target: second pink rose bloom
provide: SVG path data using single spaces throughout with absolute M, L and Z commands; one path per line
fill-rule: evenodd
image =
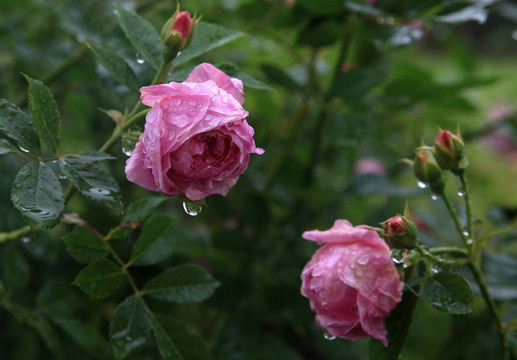
M 316 314 L 316 322 L 328 336 L 354 340 L 370 336 L 388 345 L 387 335 L 384 320 L 400 301 L 404 285 L 400 279 L 391 257 L 390 249 L 376 231 L 368 230 L 363 226 L 354 226 L 346 220 L 337 220 L 332 228 L 324 231 L 314 230 L 304 232 L 303 237 L 323 245 L 315 252 L 311 260 L 306 265 L 301 275 L 302 281 L 301 294 L 309 299 L 311 308 Z
M 243 109 L 244 95 L 242 82 L 238 79 L 232 78 L 210 64 L 204 63 L 195 68 L 184 82 L 149 86 L 141 88 L 141 99 L 144 104 L 152 107 L 146 118 L 145 129 L 126 165 L 126 175 L 129 180 L 149 190 L 158 191 L 170 196 L 184 194 L 191 200 L 196 201 L 213 194 L 226 195 L 242 173 L 246 171 L 251 153 L 264 154 L 263 150 L 255 146 L 253 129 L 245 120 L 249 113 Z

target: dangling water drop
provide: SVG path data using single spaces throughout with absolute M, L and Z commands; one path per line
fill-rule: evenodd
M 124 137 L 121 141 L 122 151 L 126 156 L 131 156 L 133 152 L 135 145 L 129 138 Z
M 460 198 L 461 197 L 465 196 L 465 189 L 462 187 L 461 186 L 458 190 L 457 194 Z
M 467 245 L 472 245 L 474 241 L 472 241 L 474 240 L 470 238 L 466 240 Z
M 145 59 L 141 53 L 137 53 L 136 56 L 136 62 L 139 64 L 143 64 L 145 63 Z
M 469 237 L 470 235 L 470 234 L 466 228 L 464 228 L 462 233 L 465 237 Z
M 439 196 L 437 194 L 433 194 L 432 193 L 431 198 L 433 201 L 438 200 Z
M 407 252 L 407 250 L 392 249 L 391 252 L 392 261 L 396 264 L 401 264 L 404 262 Z
M 440 272 L 440 270 L 441 270 L 439 265 L 435 263 L 432 263 L 430 266 L 431 273 L 432 272 L 436 274 Z
M 331 341 L 335 339 L 336 339 L 336 337 L 331 335 L 327 333 L 323 333 L 325 334 L 323 335 L 325 339 Z
M 418 182 L 417 180 L 417 186 L 422 189 L 423 189 L 427 188 L 427 184 L 426 184 L 423 182 L 419 180 Z
M 64 173 L 59 173 L 58 176 L 59 179 L 63 180 L 67 179 L 66 175 L 62 174 Z
M 22 237 L 21 240 L 23 243 L 28 243 L 32 240 L 28 237 Z
M 187 214 L 191 216 L 197 216 L 202 210 L 202 203 L 198 201 L 184 201 L 183 204 L 183 208 L 186 213 Z

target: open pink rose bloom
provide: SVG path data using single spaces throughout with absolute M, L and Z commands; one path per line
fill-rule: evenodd
M 376 231 L 368 230 L 363 226 L 354 227 L 346 220 L 337 220 L 332 228 L 325 231 L 313 230 L 304 232 L 303 237 L 323 245 L 314 254 L 303 270 L 301 294 L 309 299 L 311 308 L 316 314 L 316 322 L 328 336 L 354 340 L 370 336 L 381 341 L 387 346 L 388 342 L 384 320 L 401 299 L 402 291 L 404 286 L 392 261 L 389 248 Z
M 247 168 L 251 153 L 262 154 L 263 150 L 256 147 L 253 139 L 254 131 L 245 120 L 249 113 L 243 109 L 244 97 L 243 86 L 241 80 L 230 77 L 210 64 L 205 63 L 196 67 L 184 82 L 141 87 L 141 99 L 144 104 L 152 107 L 146 118 L 145 129 L 126 165 L 125 172 L 129 180 L 147 189 L 169 195 L 185 194 L 190 200 L 196 201 L 213 194 L 226 195 L 238 178 Z

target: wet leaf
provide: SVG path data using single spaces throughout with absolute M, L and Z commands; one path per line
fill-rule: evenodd
M 108 252 L 108 246 L 96 235 L 92 231 L 86 227 L 80 226 L 75 226 L 72 232 L 71 232 L 62 238 L 64 241 L 71 256 L 80 263 L 87 264 L 101 260 L 107 256 Z
M 61 120 L 59 114 L 57 105 L 49 89 L 41 81 L 33 79 L 26 75 L 24 75 L 27 80 L 29 85 L 28 90 L 28 99 L 29 107 L 34 123 L 34 127 L 40 138 L 49 148 L 54 154 L 58 154 L 60 141 L 59 134 L 61 126 Z
M 112 76 L 131 90 L 137 92 L 140 87 L 139 81 L 132 69 L 129 66 L 124 59 L 110 49 L 100 45 L 96 45 L 92 43 L 87 43 L 87 44 L 93 52 L 98 60 Z
M 128 297 L 116 307 L 111 320 L 109 332 L 110 340 L 110 344 L 113 352 L 118 359 L 124 358 L 134 350 L 142 346 L 146 342 L 146 338 L 150 331 L 151 322 L 149 315 L 141 298 L 134 295 Z
M 448 272 L 443 271 L 435 275 L 424 284 L 422 294 L 434 307 L 441 311 L 448 312 L 452 314 L 466 314 L 471 312 L 474 304 L 474 295 L 467 281 L 460 275 L 456 273 Z
M 60 159 L 61 170 L 75 187 L 85 196 L 91 199 L 101 202 L 112 209 L 117 214 L 121 214 L 123 210 L 122 197 L 120 190 L 115 180 L 109 175 L 100 169 L 96 164 L 92 162 L 69 158 Z
M 0 155 L 2 155 L 11 153 L 15 153 L 20 149 L 18 149 L 7 140 L 3 139 L 0 139 Z
M 116 291 L 124 281 L 125 278 L 124 273 L 122 268 L 112 261 L 108 260 L 101 260 L 85 267 L 77 276 L 73 283 L 73 284 L 78 286 L 79 288 L 93 299 L 101 299 L 110 295 Z
M 211 296 L 220 283 L 216 280 L 203 268 L 197 265 L 191 264 L 184 264 L 166 270 L 156 277 L 150 280 L 141 291 L 146 295 L 156 299 L 169 302 L 184 303 L 193 303 L 200 302 Z
M 133 11 L 125 8 L 118 3 L 114 3 L 117 17 L 119 23 L 124 32 L 135 48 L 156 71 L 159 68 L 162 60 L 163 45 L 159 33 L 151 23 Z
M 190 60 L 211 50 L 226 44 L 227 43 L 237 39 L 245 35 L 243 32 L 231 29 L 218 25 L 202 21 L 197 24 L 194 30 L 190 44 L 173 60 L 173 65 L 177 65 L 182 64 Z
M 162 358 L 166 360 L 210 360 L 212 358 L 203 340 L 186 325 L 168 316 L 162 315 L 156 315 L 152 320 L 152 328 L 154 337 Z
M 114 157 L 106 153 L 93 151 L 92 152 L 88 152 L 80 153 L 75 155 L 76 158 L 79 159 L 87 161 L 91 161 L 95 162 L 96 161 L 100 161 L 116 159 L 116 157 Z
M 138 265 L 148 265 L 153 264 L 157 261 L 163 259 L 163 255 L 168 256 L 172 250 L 174 245 L 174 240 L 167 236 L 166 242 L 167 241 L 171 242 L 170 251 L 167 252 L 163 247 L 160 247 L 158 252 L 155 251 L 155 256 L 152 254 L 148 254 L 162 237 L 170 232 L 171 227 L 174 221 L 174 218 L 168 216 L 157 214 L 150 219 L 144 226 L 131 255 L 130 264 L 134 263 Z M 149 255 L 147 257 L 141 258 L 146 255 Z
M 0 99 L 0 132 L 4 134 L 7 137 L 23 151 L 28 152 L 36 156 L 40 155 L 40 145 L 39 138 L 30 119 L 25 114 L 23 111 L 13 104 L 4 99 Z
M 14 180 L 11 192 L 11 199 L 14 205 L 22 214 L 32 228 L 51 227 L 58 223 L 64 210 L 64 201 L 63 194 L 59 180 L 53 171 L 44 163 L 30 161 L 19 171 Z

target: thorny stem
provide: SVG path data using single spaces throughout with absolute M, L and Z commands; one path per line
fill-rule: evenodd
M 503 322 L 497 306 L 490 293 L 478 261 L 476 261 L 476 254 L 472 253 L 472 246 L 468 241 L 467 237 L 464 233 L 461 223 L 455 210 L 446 195 L 443 192 L 442 197 L 455 223 L 457 230 L 465 245 L 469 249 L 468 256 L 469 261 L 468 265 L 481 291 L 482 296 L 487 306 L 499 329 L 502 355 L 503 360 L 509 360 L 509 348 L 506 328 Z M 467 230 L 471 239 L 474 239 L 474 235 L 472 232 L 472 213 L 470 209 L 470 197 L 465 199 L 467 208 Z M 460 175 L 460 179 L 465 190 L 465 198 L 469 191 L 467 182 L 463 171 Z
M 470 194 L 470 190 L 468 186 L 468 182 L 466 180 L 465 171 L 463 170 L 459 175 L 460 179 L 464 193 L 465 205 L 466 209 L 467 225 L 467 231 L 471 237 L 473 240 L 474 238 L 472 217 L 471 201 Z M 473 247 L 473 244 L 470 244 L 469 250 L 472 251 Z

